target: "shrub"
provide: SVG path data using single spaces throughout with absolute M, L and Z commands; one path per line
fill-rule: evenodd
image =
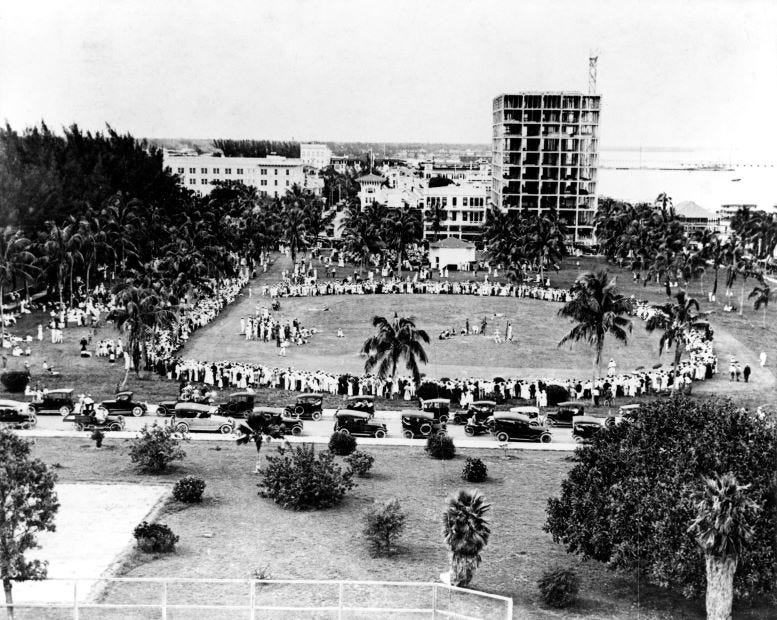
M 570 400 L 570 395 L 568 389 L 562 386 L 555 384 L 549 384 L 545 386 L 546 395 L 547 393 L 548 406 L 554 406 L 562 402 Z
M 368 477 L 374 461 L 374 457 L 367 453 L 356 450 L 344 459 L 354 473 L 359 477 Z
M 92 431 L 90 438 L 95 442 L 97 448 L 101 447 L 105 436 L 104 432 L 98 428 L 97 428 Z
M 424 400 L 435 398 L 450 398 L 451 392 L 448 388 L 439 385 L 435 382 L 430 382 L 424 381 L 419 386 L 416 391 L 417 398 Z
M 396 497 L 382 503 L 377 502 L 364 514 L 364 533 L 370 542 L 374 551 L 390 554 L 396 540 L 401 534 L 405 526 L 406 515 Z
M 185 452 L 180 446 L 181 441 L 189 440 L 186 436 L 180 437 L 180 434 L 168 425 L 159 425 L 155 422 L 152 426 L 144 425 L 136 438 L 132 440 L 129 452 L 131 461 L 138 464 L 142 471 L 154 473 L 165 471 L 172 461 L 185 458 Z
M 538 585 L 542 599 L 546 605 L 556 608 L 565 608 L 574 604 L 578 594 L 580 582 L 578 575 L 572 570 L 564 567 L 556 567 L 551 569 L 544 571 L 541 577 L 538 581 Z
M 150 523 L 144 521 L 135 528 L 134 533 L 139 548 L 145 552 L 158 553 L 168 553 L 175 551 L 175 545 L 178 541 L 179 537 L 173 533 L 171 529 L 166 524 Z
M 476 483 L 485 481 L 487 478 L 487 467 L 480 458 L 474 457 L 467 457 L 465 465 L 462 472 L 462 478 L 470 482 Z
M 283 508 L 298 510 L 327 508 L 339 504 L 346 492 L 355 486 L 351 479 L 354 474 L 349 470 L 343 471 L 335 461 L 332 452 L 326 451 L 316 454 L 312 444 L 300 444 L 292 447 L 288 442 L 283 446 L 278 447 L 276 455 L 267 455 L 267 464 L 262 472 L 263 478 L 259 485 L 261 495 L 269 497 Z
M 0 374 L 0 381 L 8 392 L 13 393 L 19 393 L 24 391 L 30 379 L 29 373 L 25 371 L 8 371 Z
M 356 449 L 357 443 L 355 438 L 351 435 L 338 432 L 334 432 L 330 438 L 328 446 L 330 451 L 339 456 L 345 456 L 351 454 Z
M 455 446 L 452 438 L 444 434 L 430 434 L 427 439 L 426 450 L 430 457 L 437 459 L 446 460 L 453 459 L 455 456 Z
M 187 476 L 177 481 L 174 486 L 173 495 L 176 500 L 186 503 L 196 503 L 201 502 L 206 483 L 203 479 L 193 476 Z

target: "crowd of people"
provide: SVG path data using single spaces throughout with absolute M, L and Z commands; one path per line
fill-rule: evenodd
M 317 331 L 315 328 L 304 328 L 297 319 L 285 322 L 270 314 L 270 310 L 265 307 L 256 306 L 255 315 L 240 318 L 240 334 L 245 336 L 246 340 L 256 340 L 266 342 L 275 341 L 277 347 L 281 349 L 287 348 L 291 342 L 297 345 L 307 344 Z

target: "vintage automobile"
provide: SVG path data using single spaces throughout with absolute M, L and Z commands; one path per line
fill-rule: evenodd
M 364 412 L 352 410 L 339 410 L 335 412 L 335 418 L 334 431 L 346 434 L 368 436 L 378 438 L 385 438 L 387 435 L 387 429 L 386 425 L 375 420 L 373 416 Z
M 548 425 L 555 426 L 572 427 L 572 417 L 584 415 L 585 407 L 585 403 L 578 401 L 566 401 L 558 404 L 556 410 L 548 412 L 546 417 Z
M 517 406 L 509 409 L 509 412 L 514 413 L 521 414 L 526 416 L 532 419 L 540 419 L 540 411 L 538 407 L 534 406 Z
M 114 431 L 122 431 L 125 427 L 125 418 L 121 415 L 111 416 L 106 408 L 98 407 L 98 409 L 90 413 L 72 413 L 64 417 L 62 421 L 74 423 L 75 430 L 80 431 L 91 431 L 96 429 Z
M 360 396 L 351 396 L 346 398 L 344 406 L 340 409 L 347 411 L 359 411 L 373 415 L 375 411 L 375 397 L 372 395 L 362 395 Z
M 9 400 L 0 400 L 0 428 L 17 429 L 27 430 L 35 427 L 37 423 L 37 416 L 29 411 L 25 402 Z
M 243 391 L 230 394 L 228 400 L 224 403 L 218 404 L 216 414 L 236 418 L 244 418 L 254 409 L 256 393 Z
M 296 399 L 294 405 L 285 406 L 285 410 L 288 415 L 292 415 L 301 419 L 311 419 L 315 421 L 321 420 L 323 416 L 323 395 L 319 393 L 302 393 Z
M 133 392 L 129 391 L 124 391 L 116 394 L 114 399 L 102 401 L 98 406 L 106 409 L 111 413 L 131 414 L 135 417 L 143 416 L 147 412 L 148 408 L 147 403 L 137 402 L 133 400 Z
M 446 425 L 435 418 L 431 411 L 409 411 L 404 413 L 401 417 L 402 431 L 403 437 L 408 439 L 419 438 L 425 438 L 432 434 L 447 434 Z
M 283 408 L 258 407 L 254 407 L 245 418 L 262 418 L 260 428 L 270 428 L 274 426 L 278 428 L 282 434 L 290 434 L 296 436 L 302 435 L 303 429 L 303 422 L 298 418 L 294 416 L 288 416 Z
M 589 442 L 595 434 L 604 428 L 605 419 L 598 417 L 582 415 L 573 417 L 572 428 L 572 434 L 573 438 L 576 442 L 583 443 Z
M 43 395 L 42 398 L 33 400 L 28 406 L 28 411 L 37 415 L 44 414 L 59 414 L 64 417 L 68 415 L 75 409 L 76 405 L 73 395 L 74 389 L 59 389 L 55 390 L 50 390 Z
M 495 411 L 489 407 L 481 407 L 473 408 L 473 415 L 467 420 L 464 431 L 467 436 L 474 436 L 485 433 L 490 433 L 493 428 Z
M 178 403 L 194 403 L 206 405 L 213 405 L 213 399 L 208 396 L 203 396 L 199 390 L 190 390 L 188 389 L 181 392 L 178 399 L 162 401 L 156 405 L 156 415 L 162 417 L 168 417 L 173 415 L 175 408 Z
M 442 423 L 446 423 L 449 418 L 450 404 L 450 400 L 445 398 L 436 398 L 427 400 L 421 399 L 420 404 L 421 411 L 427 412 L 432 414 L 436 420 Z
M 617 414 L 608 416 L 605 423 L 609 427 L 624 422 L 633 422 L 637 419 L 641 406 L 640 402 L 620 406 Z
M 181 402 L 176 404 L 170 423 L 178 432 L 219 432 L 223 434 L 235 433 L 235 423 L 234 419 L 212 413 L 214 408 L 210 405 L 191 402 Z
M 530 417 L 522 413 L 509 411 L 507 412 L 495 412 L 494 417 L 494 426 L 492 432 L 498 441 L 505 442 L 516 439 L 523 440 L 539 441 L 543 443 L 548 443 L 552 440 L 552 436 L 548 429 L 547 425 L 542 423 L 539 419 Z
M 451 421 L 455 424 L 467 424 L 470 419 L 473 415 L 479 420 L 484 420 L 492 416 L 495 410 L 497 404 L 495 401 L 484 400 L 480 401 L 474 401 L 468 406 L 466 410 L 455 413 Z

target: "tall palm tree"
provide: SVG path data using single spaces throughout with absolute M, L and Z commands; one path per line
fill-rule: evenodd
M 411 372 L 417 386 L 420 382 L 419 362 L 426 364 L 428 360 L 423 344 L 429 344 L 430 340 L 426 331 L 416 327 L 414 317 L 398 317 L 396 312 L 392 321 L 376 315 L 373 319 L 373 325 L 377 330 L 375 335 L 365 340 L 361 353 L 367 356 L 365 363 L 365 372 L 369 373 L 376 368 L 379 378 L 395 378 L 398 363 L 403 360 L 407 369 Z
M 629 310 L 630 302 L 617 291 L 614 279 L 610 280 L 607 270 L 599 270 L 595 272 L 587 272 L 581 275 L 572 286 L 572 299 L 563 306 L 559 312 L 559 316 L 572 319 L 576 324 L 569 333 L 559 342 L 558 347 L 568 342 L 586 341 L 594 347 L 593 378 L 594 386 L 600 374 L 601 359 L 605 338 L 608 334 L 623 343 L 627 344 L 627 332 L 631 332 L 632 326 L 631 320 L 625 317 Z
M 704 479 L 704 488 L 696 507 L 697 516 L 689 528 L 689 532 L 693 533 L 705 556 L 707 585 L 706 596 L 707 620 L 730 620 L 733 600 L 733 580 L 741 553 L 752 537 L 752 523 L 755 513 L 759 510 L 759 506 L 745 494 L 750 485 L 740 485 L 732 473 Z
M 407 246 L 420 240 L 422 228 L 418 210 L 406 208 L 392 210 L 384 225 L 385 236 L 389 247 L 396 251 L 397 255 L 397 272 L 401 272 L 402 262 Z
M 544 268 L 556 265 L 567 254 L 566 245 L 567 232 L 564 223 L 559 219 L 556 210 L 551 210 L 529 218 L 525 227 L 522 242 L 526 255 L 538 266 L 541 278 L 544 283 Z
M 659 329 L 663 331 L 659 343 L 659 355 L 673 346 L 675 347 L 672 376 L 672 389 L 677 389 L 677 368 L 686 344 L 686 339 L 692 329 L 707 329 L 709 325 L 701 320 L 709 313 L 699 313 L 699 305 L 697 300 L 686 295 L 685 291 L 680 291 L 675 297 L 677 302 L 653 306 L 655 313 L 646 321 L 646 329 L 650 332 Z
M 307 215 L 304 209 L 297 206 L 284 207 L 281 218 L 282 222 L 282 237 L 284 242 L 289 246 L 292 262 L 295 262 L 298 251 L 307 249 L 309 240 L 307 226 Z
M 450 567 L 449 578 L 450 586 L 465 587 L 471 583 L 476 569 L 481 563 L 481 553 L 488 543 L 491 531 L 486 515 L 491 506 L 478 491 L 460 490 L 457 494 L 449 498 L 443 517 L 443 537 L 449 549 Z
M 99 257 L 113 257 L 115 260 L 115 252 L 112 246 L 109 242 L 107 233 L 102 228 L 100 219 L 93 212 L 89 212 L 79 223 L 79 233 L 82 239 L 82 246 L 81 251 L 85 269 L 85 291 L 88 296 L 91 290 L 90 286 L 92 270 L 97 264 Z
M 359 258 L 361 270 L 365 270 L 370 255 L 379 251 L 383 246 L 378 225 L 364 212 L 350 209 L 348 214 L 341 224 L 342 235 L 344 244 L 344 249 L 351 254 Z
M 763 306 L 762 325 L 764 329 L 766 326 L 766 312 L 770 300 L 772 296 L 771 288 L 766 282 L 762 274 L 759 278 L 760 286 L 755 286 L 747 298 L 749 299 L 754 298 L 754 310 L 756 311 Z
M 45 234 L 45 239 L 42 246 L 43 254 L 42 258 L 46 266 L 46 270 L 52 273 L 55 277 L 57 285 L 60 307 L 64 306 L 63 295 L 66 280 L 69 276 L 70 284 L 70 302 L 72 307 L 73 297 L 73 274 L 76 265 L 84 260 L 81 253 L 82 237 L 78 230 L 76 221 L 71 217 L 67 224 L 60 226 L 51 220 L 47 222 L 48 230 Z
M 428 207 L 425 211 L 424 216 L 425 220 L 431 224 L 432 229 L 434 236 L 434 241 L 438 240 L 442 222 L 447 221 L 448 211 L 441 205 L 435 204 Z
M 5 337 L 4 294 L 12 286 L 22 279 L 27 280 L 33 276 L 34 269 L 33 264 L 35 257 L 28 249 L 31 245 L 31 241 L 23 236 L 20 231 L 7 226 L 0 234 L 0 347 L 4 341 Z

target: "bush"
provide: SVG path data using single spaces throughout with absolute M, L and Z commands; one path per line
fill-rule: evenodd
M 555 567 L 544 572 L 538 581 L 538 585 L 542 599 L 546 605 L 556 608 L 565 608 L 571 606 L 575 602 L 579 590 L 580 580 L 578 576 L 573 570 L 561 567 Z
M 427 439 L 426 450 L 430 457 L 437 459 L 446 460 L 453 459 L 455 456 L 455 446 L 452 438 L 444 434 L 430 434 Z
M 368 477 L 374 461 L 374 457 L 367 453 L 356 450 L 344 459 L 356 476 L 360 477 Z
M 98 428 L 97 428 L 92 431 L 90 438 L 95 442 L 97 448 L 101 447 L 105 436 L 104 432 Z
M 451 398 L 451 390 L 443 386 L 438 385 L 436 382 L 431 382 L 423 381 L 416 390 L 416 395 L 418 399 L 425 400 L 436 398 Z
M 544 387 L 547 394 L 548 406 L 555 406 L 560 403 L 570 400 L 570 395 L 568 389 L 562 386 L 555 384 L 549 384 Z
M 476 483 L 485 481 L 487 478 L 487 467 L 480 458 L 474 457 L 467 457 L 465 465 L 462 472 L 462 478 L 470 482 Z
M 355 438 L 351 435 L 338 432 L 334 432 L 330 438 L 328 446 L 330 451 L 337 455 L 342 456 L 350 455 L 356 449 L 357 443 Z
M 144 521 L 134 529 L 134 534 L 139 548 L 145 552 L 158 553 L 168 553 L 175 551 L 175 545 L 179 539 L 166 524 L 150 523 Z
M 401 534 L 405 526 L 406 516 L 397 498 L 393 498 L 383 503 L 376 502 L 364 515 L 364 533 L 370 542 L 374 551 L 379 552 L 390 553 L 396 540 Z
M 349 470 L 344 471 L 336 464 L 332 452 L 326 451 L 316 454 L 312 444 L 300 444 L 293 447 L 287 443 L 277 449 L 277 454 L 267 456 L 267 465 L 262 472 L 263 478 L 259 485 L 261 495 L 269 497 L 283 508 L 298 510 L 327 508 L 339 504 L 346 492 L 355 486 L 351 479 L 354 474 Z
M 174 486 L 173 495 L 176 500 L 186 503 L 197 503 L 201 502 L 206 483 L 203 479 L 193 476 L 187 476 L 177 481 Z
M 0 374 L 0 381 L 8 392 L 13 393 L 20 393 L 24 391 L 30 379 L 29 373 L 25 371 L 10 371 Z
M 132 440 L 129 452 L 131 461 L 139 465 L 141 470 L 152 473 L 164 472 L 172 461 L 185 458 L 185 452 L 180 446 L 181 441 L 187 441 L 188 437 L 182 436 L 169 425 L 159 425 L 155 422 L 152 426 L 144 425 L 136 438 Z

